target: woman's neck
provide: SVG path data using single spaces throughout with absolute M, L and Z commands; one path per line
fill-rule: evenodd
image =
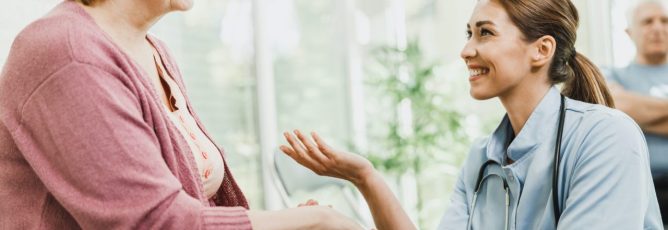
M 104 31 L 120 46 L 127 51 L 141 49 L 146 46 L 146 36 L 149 30 L 162 16 L 168 12 L 168 7 L 164 6 L 152 6 L 147 3 L 151 1 L 123 0 L 115 0 L 113 1 L 103 1 L 93 6 L 83 6 L 84 10 L 90 15 L 101 28 Z
M 498 96 L 506 110 L 507 114 L 515 135 L 518 135 L 529 118 L 542 99 L 547 93 L 552 85 L 549 84 L 526 84 L 522 85 L 519 85 L 512 89 L 504 95 Z

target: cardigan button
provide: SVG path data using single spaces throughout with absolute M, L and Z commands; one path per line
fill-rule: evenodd
M 211 173 L 211 169 L 207 169 L 204 174 L 205 179 L 208 179 Z

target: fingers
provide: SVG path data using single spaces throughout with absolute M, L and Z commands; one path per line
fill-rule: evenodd
M 279 146 L 280 150 L 290 156 L 290 155 L 294 155 L 296 154 L 295 151 L 291 148 L 284 145 Z
M 285 131 L 284 135 L 286 139 L 292 148 L 292 149 L 285 146 L 281 146 L 281 150 L 287 154 L 299 163 L 318 173 L 322 170 L 322 165 L 310 157 L 306 150 L 302 147 L 301 143 L 297 140 L 289 133 Z
M 318 202 L 312 199 L 310 199 L 305 203 L 301 203 L 297 206 L 299 207 L 308 206 L 318 206 L 319 204 Z
M 316 206 L 320 204 L 316 201 L 312 199 L 309 199 L 306 204 L 307 205 L 312 206 Z
M 291 158 L 300 164 L 308 168 L 310 168 L 311 167 L 307 161 L 301 156 L 292 148 L 284 145 L 280 145 L 279 149 Z
M 304 152 L 304 148 L 301 143 L 294 138 L 289 132 L 283 132 L 284 136 L 293 149 L 295 153 L 302 153 Z
M 332 150 L 329 146 L 329 145 L 325 143 L 325 142 L 316 132 L 312 132 L 311 135 L 315 141 L 318 146 L 319 150 L 326 156 L 329 157 L 331 157 L 330 153 L 331 155 Z
M 287 132 L 284 132 L 284 135 L 286 139 L 292 148 L 292 150 L 291 152 L 296 156 L 300 156 L 298 157 L 303 158 L 307 156 L 306 153 L 306 151 L 302 145 L 298 140 L 296 140 L 294 136 Z
M 298 130 L 294 130 L 294 133 L 304 146 L 310 151 L 316 151 L 318 150 L 311 141 L 307 138 Z
M 299 139 L 302 143 L 308 150 L 308 154 L 316 160 L 320 161 L 320 163 L 324 163 L 328 161 L 328 158 L 324 155 L 321 152 L 315 144 L 306 136 L 302 134 L 299 130 L 295 130 L 294 132 Z

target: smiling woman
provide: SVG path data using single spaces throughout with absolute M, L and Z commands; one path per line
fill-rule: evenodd
M 452 196 L 450 208 L 443 217 L 439 229 L 498 229 L 502 226 L 509 229 L 661 229 L 660 216 L 655 193 L 650 178 L 647 148 L 639 127 L 626 115 L 612 108 L 613 103 L 601 74 L 586 57 L 576 52 L 574 46 L 579 19 L 578 11 L 570 0 L 479 0 L 467 24 L 468 40 L 460 54 L 470 71 L 471 95 L 477 99 L 499 98 L 507 113 L 496 130 L 488 137 L 473 144 L 460 174 Z M 409 219 L 371 164 L 364 158 L 332 148 L 315 133 L 308 136 L 297 131 L 293 134 L 285 133 L 289 146 L 281 146 L 282 151 L 316 173 L 348 180 L 359 188 L 371 208 L 378 229 L 413 229 Z M 562 92 L 556 87 L 556 83 L 565 83 Z

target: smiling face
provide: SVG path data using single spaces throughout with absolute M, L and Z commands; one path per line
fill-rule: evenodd
M 495 1 L 485 0 L 479 0 L 467 25 L 468 41 L 462 51 L 461 56 L 467 65 L 469 70 L 470 93 L 474 99 L 482 100 L 504 95 L 510 92 L 524 81 L 532 70 L 531 63 L 531 52 L 528 52 L 530 44 L 524 40 L 523 34 L 512 22 L 502 5 Z

